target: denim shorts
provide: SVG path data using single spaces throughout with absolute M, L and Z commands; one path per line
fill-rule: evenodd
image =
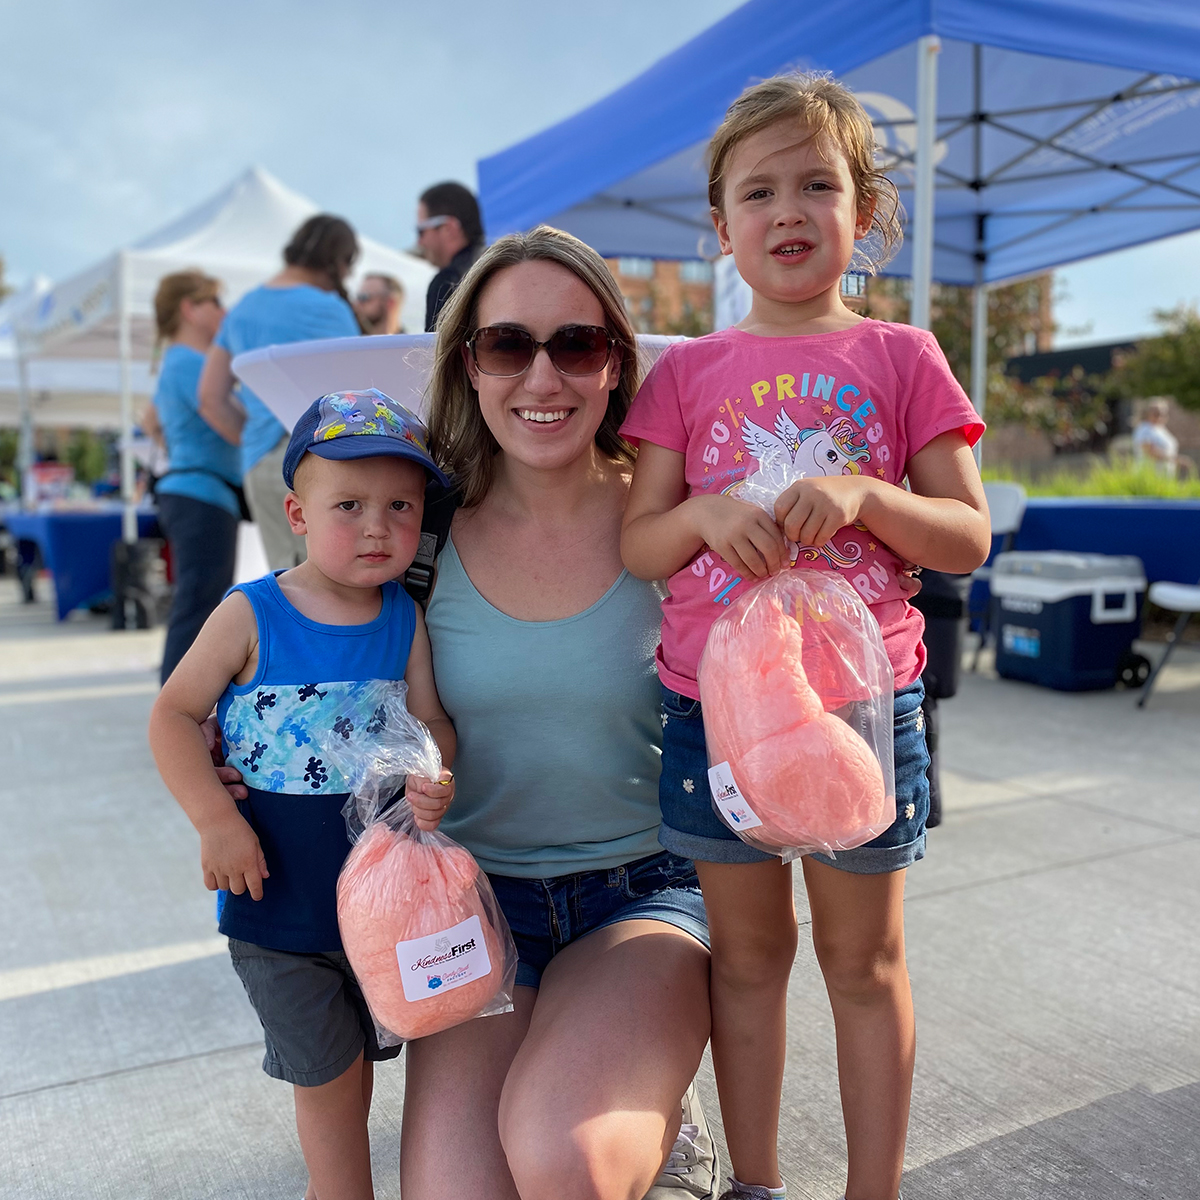
M 672 853 L 705 862 L 741 863 L 765 861 L 775 856 L 740 840 L 718 815 L 713 806 L 708 784 L 708 761 L 700 702 L 663 686 L 663 744 L 660 801 L 663 818 L 658 841 Z M 894 694 L 894 750 L 897 817 L 891 826 L 875 839 L 855 849 L 837 852 L 836 858 L 813 852 L 813 859 L 852 873 L 870 874 L 885 873 L 905 868 L 924 856 L 929 805 L 928 764 L 924 716 L 921 705 L 925 693 L 920 680 Z
M 378 1044 L 374 1021 L 344 952 L 292 952 L 267 948 L 231 937 L 228 944 L 231 960 L 264 1029 L 265 1053 L 262 1068 L 270 1076 L 300 1086 L 318 1086 L 335 1080 L 352 1065 L 361 1051 L 367 1061 L 382 1061 L 400 1055 L 400 1045 L 382 1049 Z
M 488 875 L 498 902 L 510 926 L 519 955 L 515 985 L 538 988 L 543 971 L 558 952 L 590 932 L 624 921 L 638 919 L 656 920 L 677 927 L 709 947 L 708 929 L 704 906 L 693 863 L 665 852 L 619 866 L 544 879 Z

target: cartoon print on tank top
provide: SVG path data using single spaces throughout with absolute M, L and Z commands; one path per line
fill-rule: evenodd
M 783 456 L 808 478 L 870 473 L 885 480 L 892 457 L 881 422 L 870 420 L 878 410 L 852 382 L 838 386 L 834 375 L 803 372 L 799 385 L 790 373 L 755 382 L 749 387 L 756 420 L 747 415 L 743 397 L 727 398 L 720 402 L 703 451 L 704 475 L 699 487 L 733 495 L 745 477 L 770 457 Z M 878 542 L 860 522 L 842 530 L 822 547 L 788 544 L 792 565 L 807 565 L 842 572 L 868 604 L 898 597 L 899 557 Z M 699 579 L 706 579 L 711 601 L 726 606 L 743 580 L 706 549 L 687 569 Z
M 334 765 L 324 760 L 320 747 L 330 731 L 345 738 L 364 723 L 371 732 L 380 729 L 380 712 L 364 708 L 362 700 L 353 698 L 354 682 L 269 685 L 232 697 L 222 723 L 227 764 L 241 771 L 247 784 L 259 790 L 279 793 L 338 794 L 348 791 L 348 786 Z

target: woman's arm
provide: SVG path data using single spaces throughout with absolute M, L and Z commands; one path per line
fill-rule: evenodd
M 908 461 L 908 477 L 912 492 L 876 478 L 858 475 L 804 479 L 790 486 L 779 498 L 774 512 L 787 538 L 807 546 L 823 546 L 841 529 L 858 521 L 902 558 L 932 569 L 955 574 L 967 574 L 985 561 L 991 546 L 990 520 L 977 465 L 961 429 L 938 435 Z
M 199 414 L 220 436 L 233 445 L 239 444 L 246 417 L 245 411 L 232 392 L 234 380 L 231 368 L 231 356 L 224 347 L 213 345 L 208 350 L 198 386 Z
M 418 827 L 425 830 L 435 830 L 454 796 L 453 773 L 449 770 L 456 752 L 456 732 L 438 697 L 433 673 L 431 646 L 421 610 L 416 607 L 416 627 L 405 675 L 408 686 L 408 710 L 426 725 L 438 746 L 443 761 L 443 773 L 437 782 L 410 775 L 406 785 L 406 795 L 412 807 Z
M 782 568 L 786 552 L 782 534 L 770 515 L 755 506 L 723 495 L 686 496 L 685 454 L 642 440 L 622 524 L 621 549 L 623 562 L 632 574 L 643 579 L 665 579 L 682 569 L 706 545 L 744 576 L 764 576 Z
M 139 423 L 146 436 L 162 450 L 166 451 L 165 439 L 160 419 L 156 407 L 152 402 L 145 406 L 141 414 Z
M 162 778 L 201 836 L 201 867 L 209 890 L 224 889 L 239 895 L 247 889 L 255 900 L 262 897 L 262 881 L 269 873 L 258 839 L 240 813 L 217 775 L 201 727 L 226 686 L 245 666 L 254 650 L 256 626 L 250 603 L 237 592 L 219 605 L 164 685 L 153 708 L 150 721 L 150 744 Z

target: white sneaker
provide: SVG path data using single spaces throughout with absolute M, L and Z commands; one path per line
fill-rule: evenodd
M 689 1087 L 682 1100 L 682 1124 L 673 1149 L 665 1166 L 644 1200 L 713 1200 L 719 1171 L 716 1152 L 694 1081 Z

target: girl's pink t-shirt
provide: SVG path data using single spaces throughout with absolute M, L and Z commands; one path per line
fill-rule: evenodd
M 902 487 L 909 459 L 938 435 L 960 428 L 972 446 L 985 428 L 931 333 L 904 325 L 865 320 L 845 331 L 794 337 L 762 337 L 731 329 L 668 347 L 650 371 L 620 432 L 632 442 L 644 440 L 684 454 L 689 495 L 725 493 L 756 468 L 760 456 L 782 449 L 808 476 L 866 473 Z M 846 526 L 824 547 L 801 547 L 796 565 L 838 572 L 851 583 L 878 620 L 899 689 L 917 680 L 925 664 L 922 615 L 909 604 L 898 582 L 903 560 L 864 529 Z M 698 700 L 697 669 L 711 623 L 755 580 L 744 580 L 712 550 L 706 549 L 669 580 L 657 666 L 664 685 Z

